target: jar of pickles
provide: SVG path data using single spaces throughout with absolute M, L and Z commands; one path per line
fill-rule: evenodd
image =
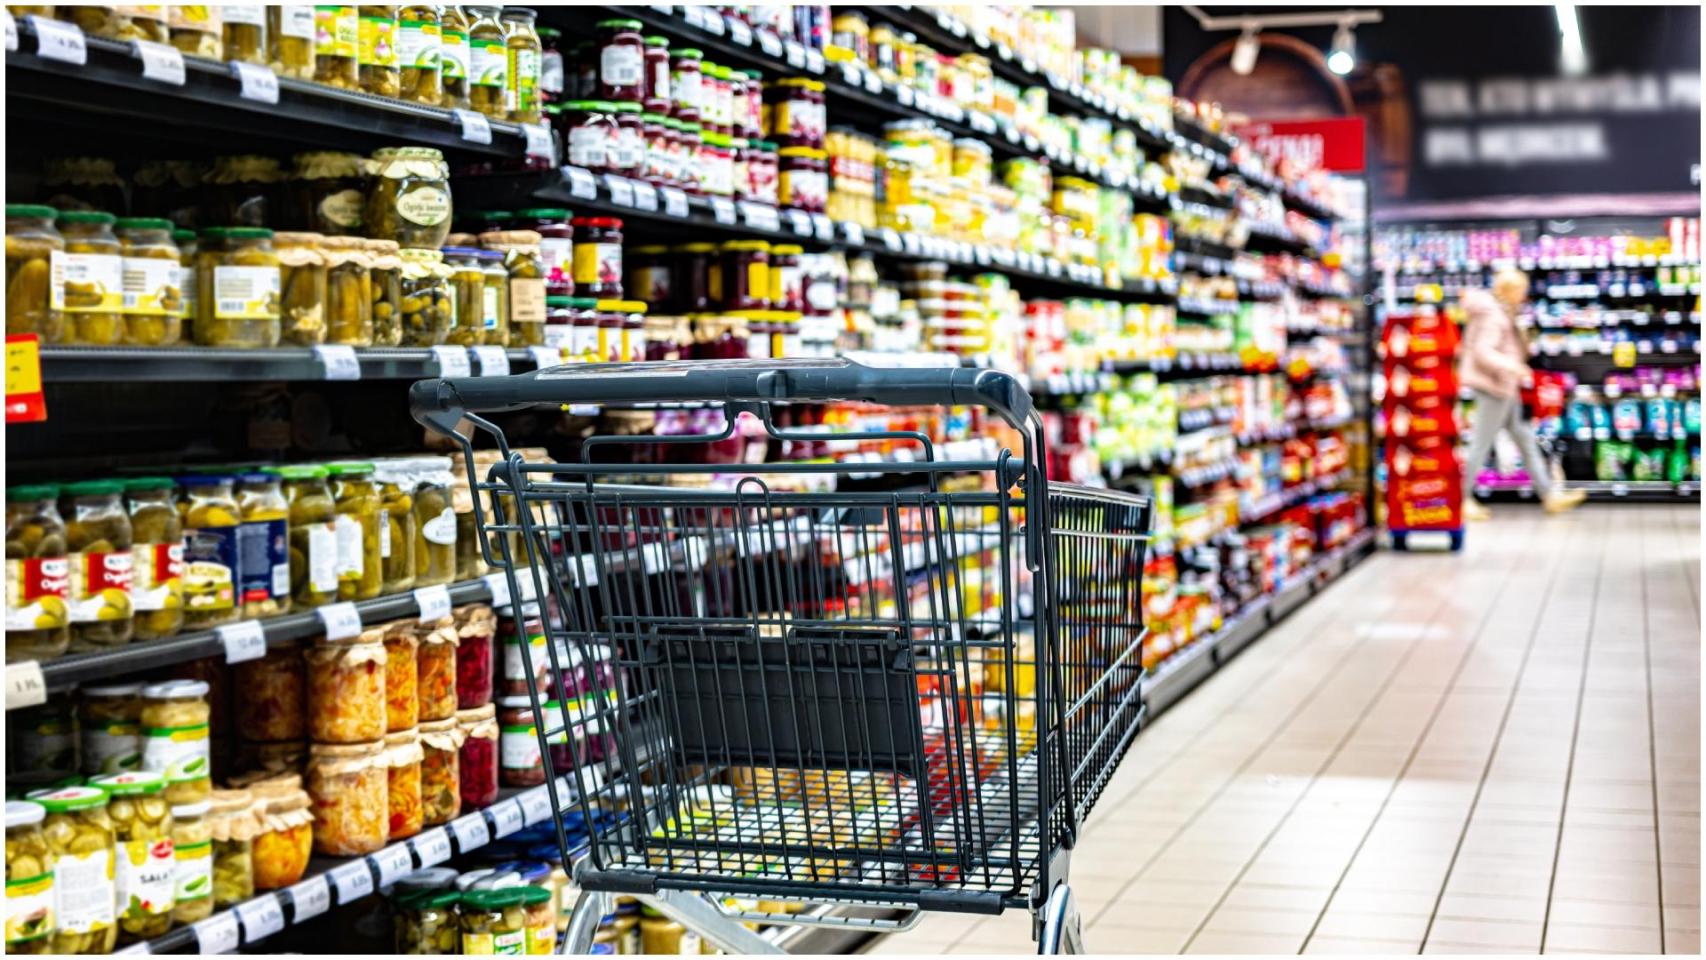
M 380 504 L 378 491 L 373 478 L 374 464 L 366 462 L 336 462 L 325 466 L 332 483 L 335 510 L 334 526 L 337 539 L 338 598 L 344 601 L 370 599 L 380 594 L 382 583 L 382 565 L 379 548 Z
M 375 95 L 395 98 L 401 94 L 401 71 L 398 56 L 398 7 L 394 5 L 359 5 L 357 57 L 358 65 L 358 78 L 361 90 Z
M 268 61 L 267 27 L 265 6 L 257 4 L 231 4 L 222 8 L 222 42 L 224 58 L 228 61 L 265 65 Z
M 6 333 L 35 333 L 48 345 L 65 340 L 65 295 L 62 275 L 58 278 L 52 264 L 55 257 L 64 258 L 65 239 L 53 225 L 59 211 L 49 206 L 16 204 L 6 206 L 6 272 L 7 294 Z
M 262 830 L 264 813 L 259 810 L 255 796 L 247 790 L 216 790 L 211 795 L 208 822 L 213 854 L 212 897 L 215 908 L 226 909 L 255 896 L 253 840 Z
M 124 342 L 131 345 L 156 346 L 176 344 L 180 339 L 183 299 L 179 264 L 180 253 L 173 239 L 173 225 L 168 219 L 128 218 L 117 221 L 123 267 Z
M 30 797 L 46 811 L 42 831 L 51 861 L 52 885 L 55 890 L 78 891 L 80 910 L 66 910 L 62 898 L 56 906 L 56 927 L 52 931 L 48 952 L 59 954 L 108 954 L 114 949 L 117 933 L 115 866 L 116 843 L 113 825 L 108 815 L 109 795 L 105 790 L 90 786 L 57 789 Z M 15 860 L 7 855 L 9 880 Z M 35 867 L 26 860 L 17 865 L 25 870 Z M 127 812 L 134 813 L 134 803 Z
M 161 776 L 165 802 L 170 803 L 193 803 L 206 799 L 211 789 L 211 772 L 209 684 L 194 680 L 172 680 L 145 686 L 142 691 L 142 708 L 140 717 L 143 739 L 141 769 Z
M 308 733 L 316 744 L 372 743 L 381 739 L 387 731 L 386 680 L 387 655 L 385 645 L 369 630 L 354 637 L 336 641 L 323 638 L 307 651 Z
M 415 587 L 449 583 L 455 576 L 457 535 L 456 520 L 450 493 L 454 480 L 451 472 L 449 459 L 445 457 L 423 457 L 409 461 L 412 475 L 416 483 L 413 506 L 415 521 Z
M 313 465 L 294 465 L 269 469 L 284 480 L 284 492 L 289 503 L 290 570 L 293 603 L 307 609 L 335 602 L 339 591 L 336 506 L 327 483 L 327 468 Z
M 397 242 L 402 248 L 416 248 L 435 251 L 443 245 L 451 224 L 451 197 L 448 167 L 440 150 L 423 147 L 382 148 L 374 153 L 372 163 L 372 186 L 365 203 L 364 218 L 368 236 Z
M 475 579 L 484 576 L 488 570 L 482 547 L 483 541 L 479 534 L 472 485 L 466 472 L 465 461 L 459 458 L 452 461 L 452 505 L 457 517 L 457 553 L 455 578 L 459 580 Z M 492 464 L 490 457 L 481 458 L 482 451 L 476 453 L 475 469 L 480 471 Z M 490 518 L 490 499 L 488 494 L 483 504 Z
M 482 706 L 458 711 L 456 717 L 460 742 L 457 767 L 460 780 L 460 794 L 462 806 L 470 810 L 482 809 L 497 800 L 499 785 L 499 732 L 495 705 L 488 703 Z
M 483 297 L 481 307 L 485 343 L 489 345 L 502 345 L 507 344 L 511 335 L 509 297 L 509 273 L 504 264 L 504 254 L 494 250 L 478 249 L 475 254 L 475 258 L 480 267 L 484 281 Z
M 388 840 L 392 841 L 407 838 L 419 833 L 423 826 L 422 791 L 422 768 L 423 754 L 419 734 L 412 728 L 387 735 L 384 742 L 387 777 L 386 790 L 388 817 Z
M 541 234 L 530 229 L 484 233 L 479 237 L 486 249 L 502 254 L 507 281 L 505 298 L 508 329 L 507 345 L 518 347 L 544 345 L 543 326 L 546 319 L 546 272 L 540 250 Z
M 52 659 L 65 653 L 70 643 L 70 623 L 68 611 L 69 575 L 66 526 L 57 506 L 58 488 L 49 484 L 6 488 L 6 662 Z
M 447 617 L 430 624 L 423 621 L 417 625 L 416 634 L 418 640 L 417 657 L 419 717 L 421 721 L 434 721 L 452 718 L 457 707 L 456 677 L 457 673 L 456 654 L 460 636 L 453 617 Z
M 236 478 L 236 503 L 241 520 L 236 529 L 236 554 L 238 558 L 235 568 L 238 615 L 247 620 L 288 612 L 291 607 L 291 577 L 289 547 L 289 503 L 283 491 L 281 478 L 274 473 L 240 473 Z
M 314 80 L 316 66 L 316 37 L 315 8 L 308 5 L 269 6 L 267 10 L 268 64 L 276 75 L 301 80 Z
M 403 323 L 402 264 L 399 245 L 395 241 L 367 240 L 364 247 L 369 259 L 370 282 L 369 286 L 372 300 L 373 346 L 398 346 L 403 340 Z
M 443 98 L 441 13 L 438 5 L 408 4 L 398 10 L 398 61 L 400 69 L 400 94 L 403 100 L 439 107 Z
M 365 161 L 359 154 L 331 151 L 312 151 L 295 155 L 289 186 L 291 219 L 303 227 L 327 237 L 356 236 L 361 232 L 365 201 Z
M 204 229 L 199 242 L 197 269 L 197 302 L 199 312 L 192 328 L 197 345 L 221 347 L 272 347 L 278 344 L 281 333 L 281 278 L 278 257 L 272 247 L 273 231 L 255 226 Z
M 535 29 L 536 12 L 529 8 L 506 5 L 501 12 L 506 52 L 506 97 L 507 119 L 516 123 L 539 123 L 543 120 L 541 93 L 539 88 L 542 54 L 542 43 Z
M 233 621 L 238 617 L 237 592 L 238 572 L 242 564 L 243 546 L 240 509 L 233 493 L 233 476 L 191 475 L 179 478 L 179 487 L 182 492 L 179 507 L 183 512 L 184 538 L 182 588 L 184 599 L 184 625 L 191 629 L 202 629 Z
M 274 785 L 260 783 L 251 787 L 259 803 L 263 803 L 261 830 L 253 839 L 253 882 L 255 890 L 264 891 L 291 886 L 301 879 L 307 867 L 315 831 L 315 819 L 309 794 L 301 788 L 302 777 L 293 775 Z
M 455 317 L 450 280 L 453 268 L 443 262 L 443 255 L 439 250 L 407 249 L 401 252 L 402 344 L 417 347 L 438 345 L 446 343 Z
M 367 631 L 369 642 L 377 638 L 383 642 L 386 654 L 385 684 L 387 731 L 392 733 L 415 728 L 419 719 L 419 678 L 417 656 L 419 643 L 414 626 L 410 621 L 400 620 Z
M 303 643 L 293 640 L 271 646 L 263 657 L 237 664 L 234 669 L 237 694 L 235 698 L 236 726 L 244 738 L 251 741 L 274 742 L 301 741 L 307 736 L 308 695 Z
M 381 563 L 383 574 L 382 592 L 389 593 L 404 592 L 414 586 L 416 525 L 414 510 L 414 479 L 411 460 L 385 460 L 376 462 L 374 479 L 379 488 L 384 523 L 380 535 Z
M 508 51 L 504 28 L 499 21 L 499 6 L 468 6 L 464 8 L 469 21 L 469 38 L 472 60 L 470 72 L 470 102 L 473 109 L 489 117 L 501 120 L 507 118 L 508 80 Z
M 58 216 L 64 246 L 54 257 L 59 266 L 54 275 L 62 284 L 60 296 L 68 326 L 65 342 L 78 345 L 111 346 L 121 344 L 124 338 L 124 307 L 123 262 L 120 241 L 112 229 L 116 219 L 112 214 L 90 211 L 67 211 Z
M 10 954 L 42 954 L 48 951 L 54 931 L 54 909 L 57 901 L 54 883 L 54 860 L 42 830 L 47 811 L 40 804 L 27 801 L 9 801 L 6 805 L 6 876 L 5 953 Z
M 514 888 L 487 890 L 473 889 L 462 894 L 460 902 L 461 953 L 468 954 L 520 954 L 526 951 L 526 921 L 520 891 Z
M 474 248 L 455 246 L 445 248 L 441 251 L 445 264 L 451 272 L 450 280 L 453 303 L 453 324 L 446 337 L 446 342 L 461 346 L 481 345 L 485 338 L 483 303 L 486 289 L 485 276 L 478 257 L 479 251 Z
M 352 237 L 325 237 L 321 245 L 327 271 L 327 289 L 325 303 L 327 318 L 326 341 L 330 343 L 364 347 L 374 345 L 375 336 L 369 255 L 364 240 Z
M 172 839 L 173 825 L 170 800 L 165 796 L 166 780 L 157 772 L 131 772 L 93 779 L 89 785 L 105 791 L 111 797 L 106 811 L 113 830 L 115 865 L 114 876 L 120 944 L 159 937 L 171 928 L 175 893 L 175 865 Z
M 311 749 L 306 779 L 313 815 L 313 844 L 316 852 L 330 856 L 359 856 L 374 852 L 387 844 L 389 820 L 387 793 L 389 772 L 384 742 L 374 742 L 331 745 L 317 744 Z
M 133 533 L 131 602 L 134 613 L 135 637 L 140 640 L 162 639 L 179 633 L 184 621 L 183 587 L 181 581 L 184 565 L 184 531 L 181 516 L 175 507 L 173 481 L 164 477 L 140 477 L 126 481 L 127 500 Z
M 73 651 L 98 650 L 126 644 L 133 638 L 133 618 L 130 591 L 133 576 L 132 527 L 121 497 L 123 484 L 116 481 L 84 481 L 63 487 L 67 530 L 69 592 L 67 598 Z
M 167 7 L 168 25 L 171 45 L 186 54 L 217 60 L 223 59 L 224 51 L 222 36 L 222 7 L 206 5 L 171 5 Z
M 118 684 L 81 687 L 81 702 L 78 716 L 81 740 L 81 769 L 87 776 L 107 775 L 142 769 L 143 741 L 141 721 L 143 684 L 138 683 Z
M 276 233 L 273 239 L 280 266 L 281 286 L 281 342 L 296 346 L 313 346 L 324 342 L 326 333 L 325 306 L 327 291 L 327 264 L 320 247 L 324 239 L 318 233 Z
M 519 888 L 519 898 L 523 908 L 526 931 L 526 954 L 549 955 L 556 953 L 557 929 L 556 898 L 551 891 L 541 886 L 530 885 Z
M 171 809 L 172 820 L 174 904 L 171 914 L 174 924 L 188 924 L 209 917 L 213 911 L 214 862 L 209 800 L 196 803 L 173 805 Z
M 455 890 L 414 890 L 399 896 L 395 902 L 395 953 L 416 955 L 426 954 L 447 955 L 462 953 L 457 908 L 463 894 Z

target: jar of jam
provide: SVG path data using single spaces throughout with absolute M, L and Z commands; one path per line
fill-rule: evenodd
M 644 359 L 648 361 L 673 361 L 683 359 L 685 355 L 684 318 L 673 316 L 647 315 L 644 324 L 645 354 Z
M 543 268 L 547 296 L 568 297 L 574 293 L 572 262 L 574 231 L 569 221 L 569 211 L 559 208 L 531 208 L 518 211 L 516 217 L 520 228 L 533 230 L 540 235 L 539 250 Z
M 719 249 L 718 268 L 711 272 L 709 287 L 710 300 L 725 310 L 736 311 L 769 309 L 770 244 L 766 240 L 735 240 L 723 243 Z
M 790 244 L 779 244 L 772 247 L 769 268 L 769 297 L 772 308 L 778 311 L 789 311 L 798 312 L 804 310 L 804 279 L 800 261 L 803 251 L 801 246 Z
M 598 360 L 599 329 L 597 319 L 597 300 L 590 298 L 567 298 L 567 309 L 571 328 L 569 336 L 569 357 L 572 362 L 594 362 Z
M 616 302 L 617 310 L 621 317 L 619 359 L 623 362 L 637 362 L 645 359 L 644 323 L 648 304 L 638 301 L 624 300 Z
M 824 82 L 801 78 L 780 78 L 764 91 L 766 137 L 784 147 L 822 147 L 827 129 L 824 96 L 825 86 Z
M 644 57 L 645 93 L 642 105 L 646 111 L 661 114 L 669 112 L 672 102 L 670 94 L 671 68 L 668 39 L 660 36 L 649 36 L 644 38 Z
M 622 340 L 626 317 L 624 308 L 627 302 L 615 299 L 601 299 L 596 301 L 596 317 L 597 343 L 593 352 L 594 362 L 619 362 L 623 359 L 622 350 Z
M 739 314 L 701 314 L 693 317 L 694 339 L 691 359 L 706 360 L 748 359 L 748 329 L 745 317 Z
M 572 356 L 570 352 L 574 328 L 575 312 L 571 307 L 572 298 L 568 297 L 548 295 L 546 299 L 546 323 L 544 329 L 544 346 L 556 351 L 558 356 L 566 360 Z
M 566 144 L 569 164 L 594 171 L 605 171 L 608 167 L 610 154 L 617 130 L 614 104 L 601 100 L 580 100 L 565 103 L 560 114 L 562 135 Z
M 607 168 L 609 172 L 628 177 L 637 177 L 641 174 L 645 151 L 645 140 L 639 102 L 626 101 L 614 103 L 616 127 L 607 158 Z
M 670 57 L 670 76 L 669 89 L 670 113 L 677 119 L 688 122 L 699 122 L 702 118 L 700 107 L 702 80 L 702 52 L 694 48 L 682 48 L 673 52 Z
M 667 119 L 660 114 L 647 112 L 640 116 L 643 141 L 642 163 L 637 175 L 640 179 L 662 186 L 673 186 L 675 181 L 671 160 L 671 139 L 667 124 Z
M 748 141 L 743 137 L 731 137 L 730 141 L 732 197 L 743 200 L 750 199 L 751 184 L 748 170 L 750 158 Z
M 760 140 L 749 143 L 747 174 L 749 185 L 749 196 L 755 201 L 776 205 L 779 198 L 779 158 L 777 145 L 773 142 Z
M 726 67 L 721 70 L 725 86 L 728 108 L 726 123 L 730 136 L 746 137 L 746 125 L 745 110 L 747 103 L 747 94 L 746 90 L 748 79 L 744 71 Z
M 702 74 L 701 101 L 701 123 L 725 136 L 732 136 L 732 107 L 730 99 L 730 72 L 728 68 L 708 61 L 701 64 Z
M 763 84 L 761 71 L 749 68 L 743 71 L 745 82 L 741 89 L 745 103 L 736 106 L 741 125 L 738 133 L 749 138 L 757 138 L 763 136 Z
M 573 249 L 573 281 L 578 292 L 590 297 L 616 299 L 622 297 L 623 257 L 623 221 L 617 218 L 601 217 L 579 217 L 570 222 L 579 237 Z
M 539 26 L 535 30 L 541 44 L 539 82 L 538 86 L 541 100 L 547 105 L 560 103 L 565 97 L 565 64 L 561 48 L 561 34 L 559 30 L 549 27 Z
M 704 148 L 702 127 L 698 123 L 681 121 L 678 128 L 679 136 L 677 142 L 678 185 L 686 192 L 697 195 L 705 194 L 703 160 L 702 154 Z
M 671 309 L 686 313 L 699 313 L 715 308 L 710 293 L 710 277 L 717 263 L 717 249 L 714 244 L 699 242 L 680 245 L 674 248 L 674 267 L 671 273 Z
M 640 101 L 645 95 L 645 43 L 640 33 L 641 23 L 635 20 L 613 19 L 599 22 L 597 26 L 599 41 L 599 98 L 610 101 Z
M 734 157 L 731 137 L 707 130 L 702 134 L 703 144 L 699 152 L 702 192 L 707 195 L 727 197 L 733 195 L 734 177 L 733 173 Z
M 627 258 L 624 287 L 628 295 L 658 310 L 674 309 L 671 278 L 674 259 L 666 245 L 649 245 L 635 248 Z
M 828 189 L 828 165 L 826 152 L 822 149 L 806 147 L 784 147 L 779 150 L 778 198 L 782 205 L 812 212 L 823 212 L 827 201 Z
M 746 314 L 748 333 L 747 342 L 747 359 L 766 360 L 773 358 L 772 343 L 774 332 L 774 325 L 771 318 L 771 312 L 766 310 L 753 310 Z

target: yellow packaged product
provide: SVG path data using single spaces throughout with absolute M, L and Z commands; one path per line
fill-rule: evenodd
M 384 762 L 387 768 L 386 788 L 388 819 L 388 838 L 392 841 L 409 837 L 419 833 L 423 826 L 422 789 L 422 769 L 423 751 L 417 730 L 409 729 L 387 735 L 384 741 L 385 755 Z
M 170 38 L 166 16 L 166 5 L 69 5 L 63 9 L 68 20 L 90 35 L 120 41 L 145 40 L 165 44 Z
M 450 469 L 450 458 L 434 456 L 415 459 L 409 462 L 416 485 L 413 506 L 416 525 L 415 552 L 415 587 L 449 583 L 455 575 L 456 563 L 457 525 L 450 492 L 455 481 Z
M 222 7 L 222 37 L 225 57 L 227 61 L 264 65 L 269 63 L 267 28 L 268 24 L 267 7 L 259 4 L 230 4 Z
M 321 83 L 346 89 L 356 89 L 359 85 L 358 61 L 359 21 L 356 5 L 317 5 L 314 9 L 316 32 L 314 79 Z
M 396 346 L 401 343 L 403 334 L 402 311 L 403 298 L 401 286 L 402 265 L 399 246 L 395 241 L 367 240 L 365 246 L 369 260 L 374 346 Z
M 415 728 L 419 719 L 417 650 L 419 642 L 412 621 L 401 620 L 367 631 L 382 638 L 386 654 L 385 686 L 387 707 L 387 732 L 396 732 Z
M 139 682 L 81 687 L 79 712 L 81 747 L 81 770 L 88 775 L 107 775 L 141 769 L 143 746 L 141 721 L 143 685 Z
M 506 321 L 509 347 L 543 346 L 546 305 L 545 269 L 540 250 L 541 234 L 530 230 L 488 232 L 480 235 L 480 241 L 488 249 L 502 253 L 507 276 Z
M 40 804 L 28 801 L 9 801 L 6 805 L 6 875 L 5 952 L 10 955 L 46 954 L 51 946 L 55 919 L 54 857 L 48 846 L 43 830 L 46 811 Z
M 441 345 L 447 342 L 455 319 L 454 301 L 450 281 L 453 268 L 444 262 L 441 251 L 410 248 L 400 251 L 400 328 L 403 345 L 417 347 Z
M 281 276 L 278 257 L 272 246 L 273 231 L 257 227 L 231 227 L 202 230 L 197 257 L 198 314 L 192 327 L 196 343 L 205 347 L 277 347 L 281 334 Z
M 443 86 L 441 80 L 442 41 L 441 34 L 441 7 L 436 5 L 410 4 L 401 7 L 398 13 L 398 58 L 401 74 L 400 92 L 402 99 L 437 107 L 443 98 Z
M 388 769 L 384 742 L 377 742 L 331 745 L 316 744 L 311 750 L 306 781 L 314 816 L 314 847 L 317 852 L 332 856 L 356 856 L 374 852 L 387 844 L 389 822 L 387 793 Z
M 398 56 L 398 7 L 394 5 L 359 5 L 358 54 L 360 88 L 365 92 L 386 97 L 398 97 L 401 91 L 401 74 Z
M 374 479 L 378 485 L 385 524 L 380 533 L 381 562 L 383 571 L 382 592 L 393 593 L 409 590 L 414 584 L 416 527 L 414 512 L 414 493 L 416 484 L 410 459 L 376 460 Z
M 221 7 L 212 5 L 190 5 L 174 4 L 168 6 L 168 25 L 171 44 L 185 54 L 216 60 L 223 59 L 222 24 Z
M 457 708 L 457 665 L 456 658 L 459 636 L 454 617 L 448 616 L 430 624 L 424 621 L 418 623 L 416 633 L 419 643 L 417 650 L 417 682 L 420 721 L 439 721 L 453 718 Z
M 396 241 L 401 247 L 436 250 L 442 247 L 450 229 L 452 205 L 448 166 L 440 150 L 424 147 L 382 148 L 374 153 L 370 165 L 372 187 L 366 200 L 364 214 L 366 230 L 369 237 Z
M 171 915 L 175 924 L 189 924 L 210 916 L 215 905 L 213 897 L 214 879 L 214 856 L 210 801 L 175 806 L 171 808 L 173 823 L 172 837 L 174 848 L 174 904 Z
M 191 629 L 203 629 L 236 620 L 239 614 L 237 599 L 238 574 L 242 552 L 241 512 L 233 491 L 233 478 L 229 476 L 194 475 L 178 478 L 184 498 L 179 504 L 184 511 L 185 545 L 183 582 L 185 626 Z

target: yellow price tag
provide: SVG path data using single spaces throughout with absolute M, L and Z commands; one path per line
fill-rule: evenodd
M 40 364 L 39 338 L 34 334 L 8 334 L 6 340 L 6 423 L 41 422 L 46 420 L 45 402 L 43 397 Z
M 1637 354 L 1636 343 L 1626 341 L 1617 343 L 1613 346 L 1613 364 L 1619 368 L 1631 368 L 1635 366 Z

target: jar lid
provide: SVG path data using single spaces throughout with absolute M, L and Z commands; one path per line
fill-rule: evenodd
M 385 742 L 382 740 L 365 743 L 345 744 L 323 744 L 315 743 L 310 746 L 310 759 L 349 760 L 376 757 L 382 754 L 385 748 Z
M 802 246 L 791 244 L 779 244 L 772 246 L 771 251 L 772 255 L 795 256 L 802 255 L 804 251 Z
M 228 474 L 190 474 L 177 477 L 177 483 L 186 488 L 224 486 L 228 487 L 238 478 L 234 475 Z
M 501 19 L 528 19 L 537 17 L 537 11 L 531 8 L 521 7 L 505 6 L 501 15 Z
M 723 243 L 720 248 L 725 251 L 744 252 L 769 252 L 771 245 L 767 240 L 731 240 Z
M 403 260 L 429 264 L 442 263 L 443 255 L 441 251 L 435 249 L 431 250 L 418 248 L 406 248 L 400 250 L 400 255 Z
M 122 492 L 124 487 L 122 482 L 114 480 L 90 480 L 66 484 L 61 491 L 65 496 L 74 497 L 114 495 Z
M 667 120 L 663 115 L 655 113 L 644 112 L 640 115 L 643 123 L 655 125 L 665 125 Z
M 582 227 L 622 229 L 623 219 L 611 217 L 575 217 L 570 224 L 575 227 Z
M 682 57 L 696 59 L 702 58 L 703 54 L 701 50 L 697 48 L 692 48 L 681 48 L 675 51 L 675 55 Z
M 481 252 L 480 248 L 461 246 L 447 246 L 440 249 L 441 254 L 445 257 L 475 257 Z
M 67 211 L 59 214 L 59 222 L 78 224 L 110 225 L 116 222 L 116 218 L 113 214 L 99 211 Z
M 639 255 L 647 255 L 645 256 L 667 254 L 670 248 L 667 245 L 659 244 L 653 245 L 644 245 L 633 248 L 633 253 Z
M 459 722 L 457 715 L 437 721 L 421 721 L 418 725 L 418 733 L 423 735 L 450 732 L 455 729 Z
M 124 481 L 124 487 L 127 492 L 167 489 L 172 489 L 176 485 L 171 478 L 160 476 L 133 477 Z
M 567 298 L 568 302 L 568 306 L 572 309 L 591 310 L 596 309 L 597 300 L 593 298 L 575 297 Z
M 173 222 L 167 219 L 161 218 L 134 217 L 117 219 L 116 226 L 122 230 L 173 230 L 175 226 Z
M 521 904 L 530 905 L 549 902 L 552 898 L 552 892 L 542 887 L 530 885 L 512 889 L 518 891 Z
M 322 234 L 310 232 L 303 232 L 281 231 L 272 234 L 275 243 L 294 246 L 315 245 L 324 242 L 325 238 Z
M 32 800 L 44 808 L 49 813 L 64 813 L 104 807 L 109 802 L 109 796 L 106 791 L 97 787 L 85 786 L 73 786 L 48 791 L 32 796 Z
M 225 231 L 225 236 L 230 239 L 270 239 L 275 236 L 274 231 L 268 228 L 254 227 L 227 227 Z
M 248 790 L 238 789 L 218 789 L 211 791 L 209 799 L 210 809 L 214 812 L 222 814 L 248 810 L 255 802 L 254 794 Z
M 750 142 L 750 146 L 765 152 L 773 152 L 778 149 L 778 145 L 774 142 L 762 140 L 755 140 Z
M 173 806 L 171 811 L 174 818 L 199 818 L 208 814 L 212 806 L 211 801 L 205 800 L 193 803 Z
M 60 213 L 56 208 L 46 205 L 26 204 L 8 204 L 5 209 L 6 217 L 15 217 L 54 218 Z
M 210 690 L 209 684 L 204 681 L 179 679 L 166 681 L 145 686 L 141 694 L 148 699 L 169 699 L 205 696 Z
M 113 796 L 129 796 L 150 795 L 159 792 L 165 788 L 166 778 L 159 773 L 140 771 L 132 771 L 124 773 L 91 779 L 90 786 L 98 788 Z
M 140 695 L 144 689 L 144 685 L 138 681 L 133 683 L 124 683 L 81 687 L 80 691 L 84 697 L 123 697 Z
M 617 113 L 640 113 L 642 109 L 641 103 L 630 101 L 616 101 L 611 104 Z
M 323 465 L 327 475 L 334 477 L 343 476 L 356 476 L 370 474 L 375 470 L 373 462 L 349 461 L 338 461 Z
M 525 218 L 555 220 L 566 220 L 569 216 L 569 211 L 561 208 L 530 208 L 517 211 L 515 216 Z
M 282 478 L 274 474 L 258 471 L 239 474 L 235 478 L 239 483 L 248 484 L 275 484 L 280 482 Z
M 496 704 L 488 703 L 477 707 L 464 709 L 456 711 L 455 718 L 458 724 L 464 724 L 475 723 L 495 718 L 496 712 Z
M 18 827 L 29 826 L 42 822 L 46 815 L 46 808 L 41 804 L 30 801 L 8 801 L 5 806 L 6 826 L 8 830 Z M 10 207 L 7 214 L 11 215 Z
M 783 157 L 822 160 L 827 157 L 827 151 L 818 148 L 794 146 L 779 149 L 779 156 Z
M 458 875 L 456 870 L 446 867 L 428 867 L 403 876 L 396 881 L 393 888 L 407 893 L 440 892 L 453 885 Z
M 264 468 L 263 472 L 275 474 L 288 481 L 324 479 L 327 475 L 325 466 L 310 464 L 296 464 Z
M 612 19 L 598 22 L 596 25 L 598 29 L 608 29 L 638 31 L 643 27 L 639 20 L 625 19 Z
M 595 301 L 597 310 L 601 312 L 630 313 L 645 313 L 648 304 L 638 301 L 600 299 Z
M 15 503 L 56 499 L 61 489 L 57 485 L 47 484 L 37 484 L 35 485 L 22 485 L 5 488 L 5 501 Z

